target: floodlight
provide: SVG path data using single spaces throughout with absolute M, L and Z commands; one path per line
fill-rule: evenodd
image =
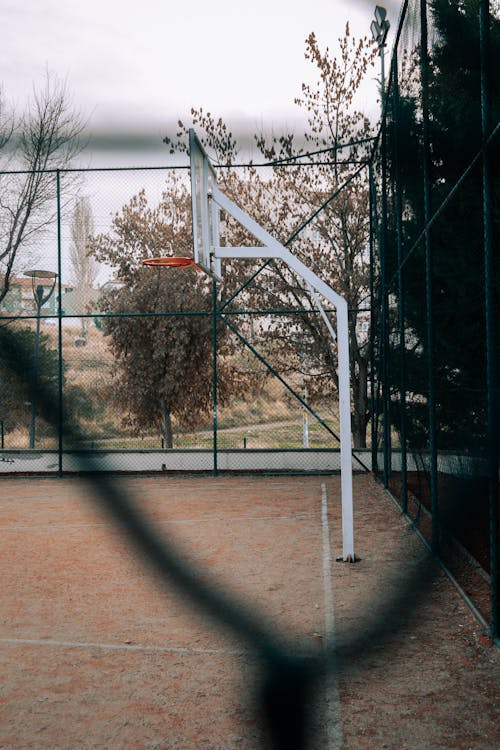
M 375 20 L 373 20 L 370 27 L 374 41 L 376 42 L 380 51 L 384 47 L 387 35 L 390 27 L 390 22 L 386 19 L 387 13 L 385 8 L 377 5 L 375 8 Z
M 385 23 L 387 13 L 385 8 L 377 5 L 375 8 L 375 18 L 378 24 L 381 28 L 384 26 L 384 21 Z
M 38 269 L 31 270 L 27 270 L 23 272 L 25 276 L 30 277 L 34 279 L 38 278 L 43 279 L 49 279 L 53 280 L 57 277 L 57 273 L 50 271 Z

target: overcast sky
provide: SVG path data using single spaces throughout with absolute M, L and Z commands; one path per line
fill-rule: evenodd
M 200 106 L 232 122 L 243 122 L 251 129 L 260 125 L 280 127 L 293 121 L 297 110 L 292 101 L 299 92 L 301 82 L 310 78 L 313 68 L 304 60 L 305 38 L 314 30 L 321 45 L 334 49 L 348 19 L 355 35 L 369 34 L 375 3 L 362 0 L 253 0 L 246 2 L 231 0 L 134 0 L 2 0 L 2 83 L 6 100 L 21 110 L 34 85 L 41 84 L 46 70 L 66 80 L 75 105 L 89 120 L 89 130 L 94 133 L 104 129 L 114 132 L 148 132 L 155 136 L 164 135 L 169 124 L 188 117 L 191 105 Z M 384 2 L 394 31 L 401 4 L 398 0 Z

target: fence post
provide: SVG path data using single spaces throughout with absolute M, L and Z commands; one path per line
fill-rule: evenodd
M 375 330 L 377 317 L 376 312 L 375 287 L 375 236 L 377 224 L 376 215 L 376 193 L 373 172 L 373 154 L 369 164 L 369 189 L 370 211 L 369 215 L 370 223 L 370 325 L 370 399 L 371 421 L 371 466 L 373 474 L 378 475 L 378 440 L 379 404 L 376 395 L 376 374 L 380 377 L 379 369 L 375 365 Z
M 426 311 L 428 399 L 429 452 L 430 466 L 430 484 L 432 519 L 432 527 L 431 546 L 434 554 L 438 554 L 440 545 L 440 528 L 437 471 L 436 415 L 435 392 L 434 332 L 433 309 L 433 255 L 429 222 L 431 217 L 430 156 L 429 117 L 429 73 L 427 7 L 427 0 L 420 0 L 421 41 L 420 48 L 420 62 L 422 113 L 422 154 L 423 176 L 424 220 Z
M 397 278 L 398 288 L 398 310 L 400 377 L 399 387 L 400 405 L 400 438 L 401 460 L 401 502 L 402 512 L 406 514 L 408 509 L 407 474 L 406 418 L 406 370 L 405 347 L 405 317 L 403 265 L 402 205 L 400 164 L 399 121 L 399 90 L 397 46 L 393 54 L 392 65 L 392 114 L 393 136 L 393 169 L 394 201 L 396 225 L 397 258 L 398 270 Z
M 61 174 L 58 168 L 56 174 L 57 221 L 57 236 L 58 290 L 58 348 L 59 352 L 58 363 L 58 475 L 61 479 L 63 475 L 63 369 L 62 324 L 62 263 L 61 250 L 62 246 L 61 239 Z
M 490 19 L 489 0 L 480 0 L 479 9 L 481 79 L 481 114 L 483 147 L 482 156 L 483 204 L 484 280 L 485 311 L 486 367 L 487 409 L 487 441 L 488 475 L 490 572 L 491 576 L 491 604 L 492 612 L 491 633 L 494 640 L 500 636 L 500 593 L 498 563 L 499 540 L 498 493 L 499 488 L 498 475 L 499 471 L 498 456 L 498 425 L 496 415 L 498 408 L 496 391 L 497 375 L 497 367 L 495 347 L 496 338 L 495 295 L 495 277 L 492 230 L 492 191 L 490 150 L 486 143 L 491 131 L 491 113 L 490 108 L 491 94 L 489 84 L 489 67 L 491 63 L 489 44 L 489 25 Z
M 391 430 L 390 407 L 389 364 L 389 321 L 387 275 L 387 221 L 388 217 L 387 190 L 387 115 L 386 102 L 382 101 L 381 146 L 382 174 L 380 244 L 380 275 L 381 297 L 381 358 L 383 430 L 383 452 L 384 456 L 383 477 L 384 486 L 387 490 L 391 469 Z

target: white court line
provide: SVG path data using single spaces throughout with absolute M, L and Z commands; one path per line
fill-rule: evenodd
M 71 648 L 88 649 L 113 650 L 148 652 L 156 652 L 169 654 L 190 655 L 211 655 L 234 656 L 249 656 L 251 652 L 240 650 L 210 649 L 179 647 L 171 647 L 151 646 L 136 644 L 121 644 L 48 640 L 38 639 L 28 639 L 0 638 L 0 645 L 19 646 L 17 645 L 40 646 L 54 648 Z
M 325 649 L 332 647 L 334 642 L 334 610 L 333 587 L 331 571 L 332 560 L 330 542 L 330 534 L 328 518 L 328 500 L 326 486 L 323 482 L 321 486 L 322 496 L 322 509 L 321 513 L 323 561 L 324 611 L 325 643 Z M 334 664 L 332 669 L 328 672 L 325 682 L 326 721 L 327 745 L 329 750 L 341 750 L 343 744 L 342 739 L 342 730 L 341 711 L 338 678 Z

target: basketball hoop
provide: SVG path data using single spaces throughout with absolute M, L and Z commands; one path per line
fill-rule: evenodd
M 173 256 L 168 256 L 164 257 L 155 257 L 143 259 L 141 263 L 145 266 L 156 267 L 176 267 L 180 268 L 193 267 L 198 267 L 193 258 Z

